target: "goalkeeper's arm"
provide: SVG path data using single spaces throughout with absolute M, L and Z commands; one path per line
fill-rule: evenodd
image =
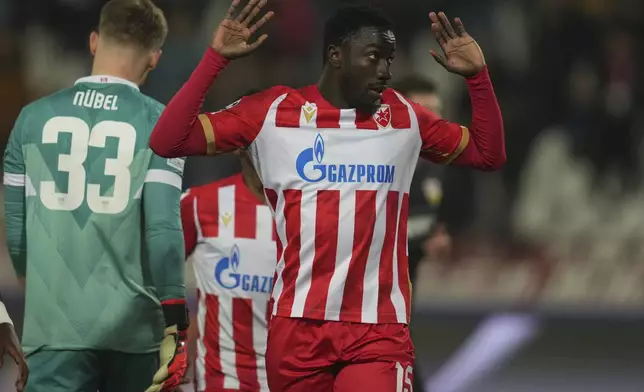
M 185 342 L 188 323 L 184 277 L 184 247 L 179 204 L 182 182 L 183 159 L 164 159 L 154 155 L 146 177 L 142 195 L 146 246 L 154 284 L 163 309 L 166 326 L 160 352 L 161 358 L 161 367 L 154 377 L 153 384 L 147 391 L 171 391 L 179 384 L 185 373 L 187 365 L 187 356 L 185 348 Z
M 27 116 L 25 108 L 20 115 L 10 135 L 4 154 L 4 173 L 3 177 L 5 202 L 5 223 L 8 252 L 19 280 L 23 283 L 26 275 L 27 260 L 26 253 L 25 205 L 26 185 L 25 163 L 22 148 L 21 138 L 26 129 Z

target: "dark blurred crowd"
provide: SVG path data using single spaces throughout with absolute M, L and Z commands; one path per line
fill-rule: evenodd
M 429 2 L 417 0 L 370 0 L 372 4 L 383 7 L 396 22 L 399 48 L 393 77 L 414 73 L 433 79 L 445 101 L 447 117 L 467 123 L 470 114 L 467 92 L 460 78 L 449 75 L 433 62 L 427 51 L 434 45 L 427 18 L 428 11 L 444 10 L 448 15 L 461 17 L 469 31 L 483 47 L 506 121 L 508 165 L 501 173 L 482 174 L 450 167 L 447 171 L 444 186 L 444 203 L 441 214 L 451 232 L 468 244 L 481 237 L 503 244 L 523 243 L 526 230 L 517 228 L 514 207 L 526 190 L 561 186 L 555 169 L 527 188 L 525 174 L 528 166 L 539 167 L 534 145 L 544 134 L 555 132 L 564 139 L 566 159 L 588 166 L 591 194 L 611 189 L 607 197 L 619 198 L 640 190 L 640 140 L 644 130 L 643 113 L 642 55 L 644 51 L 644 2 L 636 0 L 437 0 Z M 25 102 L 69 85 L 79 76 L 88 73 L 90 61 L 86 46 L 88 34 L 96 22 L 102 0 L 0 0 L 0 102 L 3 106 L 0 116 L 0 127 L 5 138 L 18 111 Z M 270 6 L 277 16 L 269 29 L 269 40 L 258 55 L 238 61 L 225 72 L 208 98 L 207 107 L 213 110 L 226 104 L 245 91 L 277 84 L 303 85 L 313 82 L 321 66 L 321 24 L 341 1 L 270 0 Z M 170 32 L 160 66 L 150 77 L 143 91 L 166 103 L 186 79 L 201 56 L 213 29 L 228 5 L 228 0 L 158 0 L 169 20 Z M 190 165 L 187 182 L 201 183 L 237 170 L 233 159 L 219 158 L 204 165 Z M 532 198 L 541 192 L 531 191 Z

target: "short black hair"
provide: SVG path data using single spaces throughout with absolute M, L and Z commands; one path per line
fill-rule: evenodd
M 435 94 L 437 91 L 436 85 L 430 80 L 417 75 L 409 75 L 393 83 L 392 88 L 396 90 L 405 96 L 410 95 L 414 93 L 429 94 Z
M 338 10 L 326 23 L 324 28 L 323 49 L 323 63 L 326 64 L 328 59 L 328 48 L 331 44 L 339 46 L 345 42 L 361 29 L 365 27 L 374 27 L 381 31 L 393 30 L 394 24 L 391 19 L 387 16 L 379 9 L 367 5 L 357 4 L 350 4 L 341 6 Z

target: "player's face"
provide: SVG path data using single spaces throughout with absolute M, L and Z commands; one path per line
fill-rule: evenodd
M 396 43 L 394 32 L 388 30 L 384 31 L 373 28 L 362 28 L 343 47 L 342 55 L 343 59 L 341 70 L 342 75 L 341 88 L 345 99 L 351 106 L 359 108 L 372 108 L 380 103 L 381 96 L 391 78 L 390 68 L 395 55 Z
M 406 97 L 412 101 L 417 103 L 439 116 L 442 116 L 442 112 L 443 108 L 442 102 L 439 96 L 433 93 L 411 93 Z

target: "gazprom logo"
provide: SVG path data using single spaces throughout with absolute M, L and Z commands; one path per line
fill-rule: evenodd
M 325 154 L 325 144 L 321 135 L 317 134 L 312 148 L 308 148 L 302 151 L 298 156 L 296 160 L 296 169 L 298 174 L 304 181 L 314 183 L 320 182 L 325 180 L 334 183 L 393 183 L 395 176 L 395 165 L 346 164 L 324 164 L 323 161 Z
M 238 246 L 234 245 L 229 256 L 221 259 L 216 263 L 214 274 L 215 281 L 222 287 L 228 289 L 232 289 L 241 288 L 241 290 L 249 292 L 270 293 L 273 282 L 273 277 L 269 276 L 263 276 L 238 273 L 240 262 L 240 252 Z

